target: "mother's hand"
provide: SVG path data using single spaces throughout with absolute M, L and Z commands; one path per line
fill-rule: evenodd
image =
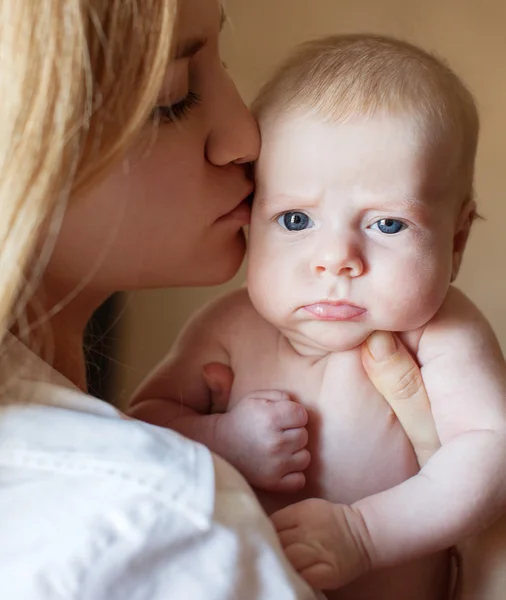
M 427 395 L 420 370 L 414 359 L 396 336 L 390 332 L 376 331 L 362 345 L 362 359 L 364 367 L 369 377 L 376 388 L 386 400 L 399 420 L 412 444 L 421 468 L 440 447 L 440 442 L 431 411 L 429 399 Z

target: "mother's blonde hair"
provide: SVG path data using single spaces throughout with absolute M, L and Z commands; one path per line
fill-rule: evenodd
M 26 304 L 30 290 L 28 270 L 41 229 L 68 199 L 88 185 L 131 143 L 150 113 L 161 85 L 170 51 L 176 11 L 176 0 L 0 0 L 0 343 L 12 323 L 19 306 Z

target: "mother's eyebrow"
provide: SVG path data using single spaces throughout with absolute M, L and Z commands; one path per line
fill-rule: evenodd
M 174 58 L 177 59 L 191 58 L 205 46 L 208 41 L 207 37 L 196 37 L 184 41 L 176 47 L 176 50 Z M 221 12 L 219 30 L 221 33 L 226 23 L 228 18 L 223 7 L 221 7 Z
M 219 29 L 220 33 L 221 33 L 228 19 L 228 17 L 222 5 L 221 8 L 220 25 Z
M 191 38 L 179 44 L 176 48 L 175 56 L 174 57 L 176 60 L 180 59 L 191 58 L 204 47 L 207 43 L 207 38 Z

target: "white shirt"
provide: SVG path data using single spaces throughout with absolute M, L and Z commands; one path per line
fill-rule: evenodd
M 208 450 L 170 431 L 125 418 L 111 406 L 84 394 L 15 340 L 12 354 L 29 374 L 0 406 L 0 598 L 8 600 L 259 600 L 315 599 L 314 595 L 288 566 L 271 526 L 244 480 L 227 463 L 211 455 Z

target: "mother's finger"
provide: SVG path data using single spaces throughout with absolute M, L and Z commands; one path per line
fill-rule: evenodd
M 401 423 L 412 444 L 420 466 L 424 465 L 440 446 L 440 442 L 431 411 L 430 403 L 419 367 L 413 358 L 397 337 L 390 333 L 377 331 L 372 334 L 362 346 L 362 359 L 363 365 L 369 377 L 376 388 L 385 398 Z
M 202 369 L 202 375 L 210 391 L 211 399 L 211 413 L 222 413 L 226 412 L 233 383 L 234 377 L 232 369 L 227 365 L 217 362 L 205 364 Z

